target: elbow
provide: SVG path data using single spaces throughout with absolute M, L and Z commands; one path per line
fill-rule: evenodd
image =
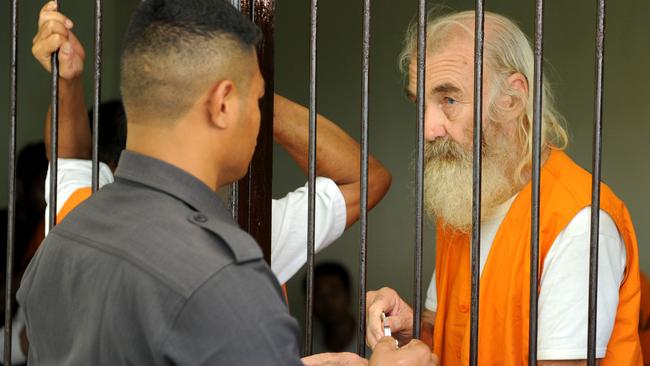
M 381 201 L 388 191 L 392 182 L 392 175 L 384 166 L 375 159 L 371 157 L 371 163 L 369 167 L 368 183 L 369 187 L 368 192 L 368 200 L 369 208 L 373 207 Z

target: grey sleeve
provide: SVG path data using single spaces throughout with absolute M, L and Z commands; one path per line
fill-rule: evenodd
M 263 365 L 302 366 L 299 355 L 299 328 L 297 322 L 289 314 L 274 279 L 267 266 L 260 261 L 241 265 L 229 265 L 205 283 L 187 302 L 176 319 L 168 337 L 162 346 L 166 359 L 170 365 L 233 365 Z

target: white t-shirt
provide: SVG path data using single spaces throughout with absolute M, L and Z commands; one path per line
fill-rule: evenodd
M 277 200 L 272 200 L 272 236 L 271 240 L 272 252 L 272 261 L 271 268 L 280 283 L 286 283 L 306 262 L 307 240 L 307 219 L 308 197 L 307 184 Z M 318 177 L 316 181 L 315 230 L 315 245 L 316 251 L 322 250 L 340 237 L 345 228 L 347 214 L 345 201 L 341 192 L 335 182 L 328 178 Z M 88 160 L 70 159 L 58 159 L 57 188 L 57 213 L 61 210 L 65 203 L 76 190 L 91 186 L 92 162 Z M 114 181 L 111 169 L 106 165 L 100 162 L 99 186 L 103 186 Z M 45 200 L 49 207 L 49 184 L 50 174 L 49 169 L 46 178 Z M 48 218 L 46 213 L 46 230 Z
M 589 284 L 589 247 L 591 208 L 587 207 L 577 213 L 567 226 L 556 238 L 545 259 L 540 284 L 538 319 L 538 360 L 587 359 L 588 290 Z M 619 289 L 623 279 L 626 262 L 626 252 L 625 245 L 612 218 L 601 209 L 600 213 L 597 327 L 596 358 L 603 358 L 613 329 L 619 297 Z M 516 196 L 500 206 L 493 218 L 484 221 L 481 226 L 480 267 L 482 271 L 498 229 Z M 436 274 L 434 270 L 425 303 L 427 309 L 435 312 L 437 308 Z

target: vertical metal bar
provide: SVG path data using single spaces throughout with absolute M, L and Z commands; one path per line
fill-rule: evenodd
M 13 272 L 15 241 L 15 220 L 16 198 L 16 152 L 17 130 L 17 51 L 18 44 L 17 42 L 18 34 L 18 0 L 12 0 L 11 11 L 11 50 L 10 73 L 10 119 L 9 146 L 9 159 L 8 163 L 9 173 L 9 182 L 8 186 L 9 190 L 7 232 L 6 263 L 5 292 L 5 317 L 4 340 L 4 354 L 3 365 L 11 365 L 12 335 L 12 299 Z
M 416 181 L 415 187 L 416 191 L 415 214 L 415 243 L 414 266 L 414 281 L 413 304 L 414 311 L 413 324 L 413 330 L 414 338 L 420 338 L 421 328 L 422 300 L 422 262 L 423 240 L 423 209 L 424 165 L 424 147 L 425 85 L 426 39 L 426 28 L 427 6 L 425 0 L 418 0 L 418 27 L 417 54 L 417 94 L 416 98 L 417 118 L 416 138 L 417 144 Z
M 50 193 L 48 231 L 52 229 L 56 224 L 57 198 L 58 156 L 58 112 L 59 108 L 58 103 L 59 64 L 58 61 L 58 51 L 51 55 L 51 114 L 50 137 L 51 144 L 50 149 L 50 181 L 49 187 Z M 60 0 L 54 0 L 57 4 L 57 8 L 60 12 Z
M 360 356 L 365 357 L 366 353 L 365 342 L 366 297 L 367 249 L 368 183 L 368 163 L 369 143 L 368 139 L 369 131 L 369 73 L 370 39 L 371 0 L 364 0 L 363 4 L 362 49 L 362 104 L 361 127 L 361 168 L 360 175 L 361 179 L 360 208 L 360 249 L 359 292 L 358 297 L 359 301 L 357 351 Z
M 318 0 L 311 0 L 310 29 L 310 70 L 309 93 L 309 125 L 308 166 L 308 231 L 307 262 L 307 288 L 306 311 L 304 350 L 305 355 L 311 355 L 313 351 L 312 337 L 313 291 L 314 264 L 315 248 L 315 190 L 316 168 L 316 158 L 317 126 L 316 122 L 317 112 L 317 30 Z
M 540 223 L 539 219 L 540 205 L 540 186 L 541 154 L 543 86 L 543 13 L 544 7 L 543 0 L 536 0 L 535 17 L 534 71 L 533 94 L 533 115 L 532 152 L 532 172 L 531 182 L 532 186 L 531 205 L 531 232 L 530 261 L 529 326 L 529 365 L 537 366 L 538 295 L 539 265 L 539 233 Z
M 480 246 L 481 224 L 481 205 L 482 141 L 482 111 L 483 67 L 484 21 L 484 0 L 477 0 L 475 12 L 475 38 L 474 61 L 474 115 L 473 138 L 473 189 L 472 222 L 471 263 L 471 290 L 470 335 L 470 365 L 474 366 L 478 365 L 479 296 L 480 284 Z
M 102 53 L 102 20 L 103 0 L 95 0 L 95 23 L 94 76 L 93 115 L 92 153 L 92 191 L 96 192 L 99 187 L 99 128 L 99 108 L 101 96 L 101 75 Z
M 274 71 L 273 60 L 274 54 L 274 22 L 275 0 L 242 0 L 235 2 L 231 0 L 232 4 L 239 7 L 242 13 L 246 14 L 262 31 L 263 38 L 258 44 L 257 49 L 258 59 L 262 75 L 265 80 L 265 94 L 260 102 L 261 120 L 260 129 L 257 140 L 257 145 L 246 176 L 238 181 L 235 188 L 231 190 L 231 198 L 233 213 L 242 229 L 248 231 L 259 244 L 267 263 L 271 264 L 271 225 L 273 138 L 273 125 Z
M 234 182 L 230 184 L 228 198 L 230 211 L 231 211 L 234 221 L 238 222 L 239 220 L 238 206 L 239 196 L 239 187 L 238 182 Z M 241 4 L 241 0 L 231 0 L 231 3 L 237 10 L 242 11 Z
M 596 366 L 597 305 L 599 230 L 600 192 L 601 170 L 602 134 L 603 91 L 605 24 L 605 14 L 606 0 L 598 0 L 596 40 L 596 62 L 595 77 L 596 81 L 594 103 L 594 123 L 592 177 L 592 196 L 591 215 L 589 281 L 588 330 L 588 354 L 587 358 L 589 366 Z

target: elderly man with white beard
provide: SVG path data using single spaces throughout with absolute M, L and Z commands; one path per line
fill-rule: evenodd
M 528 355 L 531 188 L 533 53 L 527 37 L 511 20 L 488 12 L 485 19 L 484 132 L 483 150 L 479 324 L 479 365 L 525 365 Z M 429 288 L 422 321 L 423 340 L 428 341 L 444 366 L 467 365 L 469 356 L 470 258 L 472 215 L 472 151 L 474 12 L 467 11 L 430 18 L 427 25 L 427 46 L 425 92 L 425 203 L 428 213 L 436 222 L 436 268 Z M 563 151 L 568 142 L 561 117 L 554 107 L 551 88 L 544 80 L 540 227 L 540 273 L 538 327 L 538 365 L 583 365 L 587 356 L 588 275 L 591 175 L 572 161 Z M 642 365 L 637 326 L 639 306 L 639 274 L 637 246 L 633 225 L 625 205 L 603 183 L 601 195 L 596 355 L 601 365 Z M 411 307 L 392 289 L 384 288 L 367 294 L 367 343 L 372 348 L 383 335 L 381 314 L 385 313 L 393 335 L 403 344 L 412 338 L 413 313 Z M 415 101 L 417 80 L 415 27 L 411 27 L 406 39 L 401 62 L 408 73 L 408 96 Z

